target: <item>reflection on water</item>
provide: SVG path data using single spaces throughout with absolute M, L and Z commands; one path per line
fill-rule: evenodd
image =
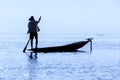
M 30 57 L 29 55 L 30 59 L 37 59 L 37 53 L 31 52 L 30 53 Z
M 24 73 L 24 77 L 28 80 L 38 80 L 36 79 L 40 77 L 36 74 L 39 74 L 36 72 L 38 72 L 40 68 L 39 69 L 38 63 L 36 57 L 34 60 L 32 56 L 32 61 L 31 58 L 32 54 L 31 52 L 30 59 L 29 58 L 27 63 L 26 70 L 27 68 L 26 72 L 27 71 L 25 75 Z
M 48 46 L 61 45 L 77 41 L 86 39 L 86 37 L 85 36 L 89 37 L 90 36 L 94 37 L 93 44 L 93 50 L 91 54 L 90 51 L 90 44 L 88 44 L 77 52 L 66 52 L 59 53 L 61 52 L 51 53 L 34 53 L 30 52 L 24 53 L 22 51 L 27 40 L 28 39 L 22 40 L 21 40 L 23 36 L 14 35 L 4 36 L 2 34 L 0 41 L 0 56 L 1 54 L 0 61 L 0 79 L 3 80 L 119 80 L 120 78 L 120 52 L 119 47 L 120 49 L 120 36 L 118 35 L 93 35 L 55 35 L 49 36 L 51 35 L 41 35 L 39 43 L 40 48 L 41 47 Z M 30 48 L 29 44 L 27 48 Z

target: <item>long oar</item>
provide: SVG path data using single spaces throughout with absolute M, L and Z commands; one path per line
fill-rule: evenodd
M 23 48 L 23 52 L 25 52 L 27 47 L 30 40 L 31 39 L 29 39 L 24 49 Z

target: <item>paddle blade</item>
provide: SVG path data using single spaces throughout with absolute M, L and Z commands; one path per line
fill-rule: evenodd
M 23 50 L 23 52 L 25 52 L 27 47 L 26 46 Z

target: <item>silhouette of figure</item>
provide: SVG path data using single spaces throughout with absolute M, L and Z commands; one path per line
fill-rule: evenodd
M 28 31 L 27 34 L 31 33 L 30 34 L 29 37 L 31 41 L 31 49 L 33 49 L 33 40 L 35 36 L 36 42 L 36 47 L 34 48 L 37 48 L 38 44 L 38 33 L 40 30 L 38 26 L 38 22 L 39 23 L 41 19 L 41 15 L 38 21 L 35 21 L 34 17 L 32 15 L 29 19 L 28 27 Z

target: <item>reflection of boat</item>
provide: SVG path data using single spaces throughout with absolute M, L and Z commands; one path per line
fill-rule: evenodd
M 29 49 L 30 51 L 37 52 L 68 52 L 77 51 L 77 49 L 82 48 L 84 46 L 89 42 L 91 42 L 93 38 L 88 38 L 87 40 L 83 41 L 76 42 L 69 44 L 61 46 L 47 47 L 43 48 L 39 48 Z

